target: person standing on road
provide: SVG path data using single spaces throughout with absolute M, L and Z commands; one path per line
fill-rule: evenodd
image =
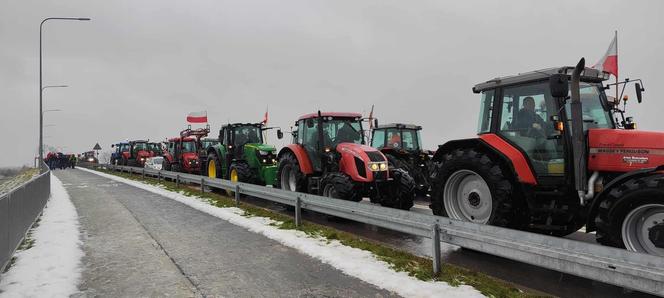
M 76 165 L 77 161 L 77 158 L 75 154 L 72 154 L 70 158 L 70 164 L 72 169 L 74 169 Z

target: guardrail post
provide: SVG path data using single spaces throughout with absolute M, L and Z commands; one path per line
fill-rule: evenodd
M 235 202 L 236 206 L 239 206 L 240 202 L 240 186 L 238 183 L 235 187 Z
M 179 174 L 176 174 L 176 188 L 179 188 L 179 184 L 180 178 Z
M 440 230 L 438 224 L 433 224 L 432 229 L 432 233 L 431 238 L 432 242 L 433 270 L 434 275 L 438 275 L 441 271 L 441 262 L 440 239 Z
M 142 168 L 142 179 L 145 179 L 145 168 Z
M 300 227 L 301 223 L 301 199 L 300 195 L 298 195 L 295 200 L 295 225 L 296 227 Z
M 161 170 L 159 170 L 158 173 L 158 181 L 161 181 Z
M 205 182 L 204 178 L 201 178 L 200 186 L 201 188 L 201 193 L 205 193 Z

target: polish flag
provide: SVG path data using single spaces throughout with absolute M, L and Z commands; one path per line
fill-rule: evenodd
M 618 75 L 618 65 L 617 42 L 617 32 L 606 53 L 601 60 L 598 61 L 592 68 L 593 68 L 610 73 L 617 77 Z
M 207 117 L 207 111 L 201 111 L 199 112 L 192 112 L 187 115 L 187 122 L 192 123 L 206 123 L 208 122 Z

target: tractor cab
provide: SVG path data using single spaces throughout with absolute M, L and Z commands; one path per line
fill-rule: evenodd
M 162 167 L 166 170 L 170 170 L 178 172 L 196 173 L 199 167 L 198 160 L 198 154 L 199 143 L 197 139 L 193 137 L 176 137 L 168 140 L 165 150 L 163 153 L 164 159 Z
M 571 144 L 571 101 L 565 96 L 557 97 L 552 94 L 552 78 L 564 78 L 566 84 L 573 67 L 560 67 L 541 70 L 509 77 L 498 78 L 475 86 L 472 91 L 481 94 L 481 107 L 478 131 L 480 138 L 487 139 L 496 137 L 513 146 L 522 153 L 533 172 L 535 181 L 541 184 L 567 185 L 570 180 L 573 166 L 571 151 L 565 151 Z M 614 129 L 615 125 L 611 115 L 611 107 L 607 100 L 602 82 L 608 78 L 608 74 L 586 67 L 580 78 L 580 97 L 583 110 L 583 131 L 590 129 Z
M 247 145 L 260 147 L 263 143 L 263 132 L 264 128 L 262 124 L 258 123 L 235 123 L 233 124 L 229 124 L 222 126 L 219 135 L 219 139 L 221 142 L 228 150 L 229 158 L 238 158 L 242 156 Z
M 422 151 L 420 132 L 423 127 L 411 124 L 391 123 L 392 124 L 379 125 L 372 129 L 371 146 L 380 150 L 387 150 L 399 152 L 418 152 Z
M 129 156 L 127 161 L 128 165 L 137 166 L 143 167 L 145 162 L 148 158 L 153 156 L 153 154 L 149 148 L 149 142 L 144 140 L 137 140 L 129 142 L 130 146 Z
M 315 113 L 302 116 L 295 124 L 298 129 L 294 136 L 294 143 L 300 144 L 305 150 L 312 163 L 313 169 L 318 172 L 323 172 L 333 170 L 338 166 L 333 162 L 338 158 L 340 151 L 344 151 L 350 148 L 357 148 L 361 149 L 365 143 L 362 125 L 362 115 L 355 113 Z M 377 162 L 384 161 L 382 154 L 375 157 Z
M 162 144 L 161 143 L 149 142 L 148 145 L 148 149 L 151 153 L 151 157 L 160 156 L 163 154 Z

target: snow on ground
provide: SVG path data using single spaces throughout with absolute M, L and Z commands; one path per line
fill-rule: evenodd
M 200 211 L 204 212 L 272 239 L 328 264 L 349 275 L 381 288 L 394 292 L 405 297 L 484 297 L 481 293 L 469 286 L 453 287 L 444 282 L 422 281 L 410 276 L 404 272 L 397 272 L 389 268 L 389 264 L 378 259 L 370 252 L 346 246 L 335 240 L 331 241 L 321 238 L 312 237 L 301 231 L 293 230 L 283 230 L 271 225 L 274 221 L 268 218 L 260 217 L 244 217 L 241 209 L 232 207 L 228 208 L 221 208 L 208 204 L 201 198 L 196 199 L 158 187 L 132 180 L 87 169 L 80 169 L 157 194 L 177 201 Z
M 39 224 L 33 231 L 34 247 L 16 253 L 16 261 L 8 271 L 0 277 L 0 297 L 67 297 L 77 292 L 77 285 L 81 275 L 81 260 L 84 254 L 82 250 L 79 235 L 78 215 L 61 181 L 51 174 L 51 196 L 45 208 Z

